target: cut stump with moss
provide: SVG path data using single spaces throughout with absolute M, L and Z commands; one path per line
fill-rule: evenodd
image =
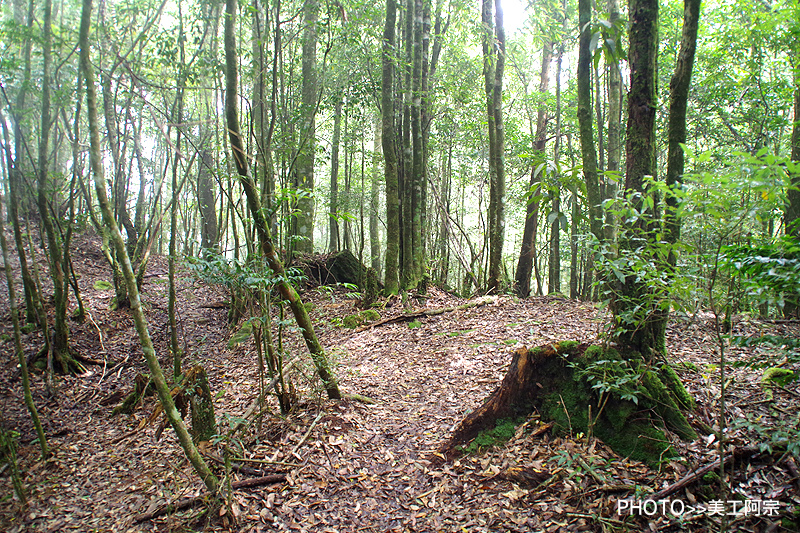
M 515 350 L 510 366 L 501 384 L 482 405 L 463 419 L 449 440 L 440 447 L 435 456 L 453 459 L 464 449 L 469 449 L 469 443 L 481 435 L 491 431 L 504 420 L 525 417 L 536 411 L 544 421 L 554 421 L 554 432 L 562 434 L 591 434 L 600 439 L 621 455 L 656 465 L 673 455 L 666 429 L 685 439 L 697 438 L 680 407 L 685 405 L 688 396 L 674 373 L 658 368 L 645 367 L 643 362 L 628 361 L 616 366 L 630 368 L 630 386 L 623 391 L 617 390 L 598 394 L 597 380 L 588 379 L 586 368 L 594 369 L 611 361 L 624 361 L 613 351 L 571 341 L 529 349 L 524 347 Z M 618 382 L 617 377 L 608 381 Z

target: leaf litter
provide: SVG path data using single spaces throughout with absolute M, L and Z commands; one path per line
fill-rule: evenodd
M 658 470 L 617 456 L 601 443 L 579 435 L 554 436 L 532 415 L 505 444 L 443 463 L 432 454 L 467 413 L 479 406 L 505 375 L 514 346 L 553 343 L 563 340 L 594 342 L 609 317 L 595 305 L 552 296 L 523 299 L 500 295 L 485 305 L 419 318 L 419 328 L 400 320 L 357 332 L 332 325 L 356 309 L 346 292 L 305 291 L 319 336 L 336 363 L 342 390 L 376 399 L 374 406 L 351 400 L 327 401 L 321 393 L 297 335 L 287 335 L 287 351 L 306 360 L 296 379 L 302 401 L 288 417 L 281 417 L 275 407 L 231 444 L 251 472 L 287 474 L 284 483 L 233 491 L 232 505 L 212 521 L 197 525 L 195 508 L 135 524 L 135 517 L 204 492 L 169 429 L 156 441 L 153 426 L 125 438 L 155 406 L 152 396 L 132 414 L 112 417 L 103 399 L 131 389 L 136 374 L 146 371 L 128 312 L 108 310 L 111 295 L 101 282 L 111 277 L 97 252 L 98 242 L 84 237 L 74 261 L 91 321 L 70 323 L 73 346 L 85 357 L 104 361 L 84 375 L 59 377 L 59 397 L 45 398 L 40 374 L 34 377 L 34 396 L 55 456 L 43 464 L 38 460 L 35 436 L 23 404 L 20 380 L 14 376 L 11 341 L 0 344 L 7 357 L 0 376 L 3 424 L 20 432 L 18 459 L 31 502 L 24 510 L 13 496 L 7 471 L 0 478 L 0 528 L 8 532 L 91 531 L 308 531 L 312 532 L 409 531 L 715 531 L 721 517 L 706 514 L 634 516 L 617 513 L 618 501 L 658 492 L 718 458 L 717 443 L 707 432 L 696 443 L 673 442 L 679 456 Z M 208 303 L 225 301 L 225 293 L 183 275 L 179 288 L 180 332 L 187 363 L 195 359 L 207 369 L 221 430 L 246 411 L 258 393 L 257 358 L 248 342 L 231 349 L 225 307 Z M 729 448 L 760 444 L 793 422 L 797 433 L 797 381 L 773 388 L 771 401 L 760 383 L 761 371 L 750 366 L 727 368 L 728 424 L 740 419 L 753 422 L 727 431 Z M 675 317 L 668 330 L 669 357 L 699 405 L 693 417 L 698 427 L 715 427 L 720 386 L 715 337 L 711 316 Z M 799 503 L 797 463 L 791 454 L 778 453 L 735 464 L 730 499 L 773 500 L 779 503 L 779 516 L 728 516 L 731 531 L 780 530 L 780 518 L 796 512 Z M 151 331 L 163 364 L 169 366 L 165 261 L 155 257 L 143 293 Z M 798 323 L 750 320 L 739 320 L 736 333 L 747 338 L 766 334 L 798 338 Z M 672 497 L 690 505 L 719 497 L 718 481 L 707 479 L 678 490 Z M 457 307 L 466 301 L 432 288 L 427 298 L 414 301 L 416 310 Z M 728 359 L 739 362 L 755 355 L 768 357 L 753 347 L 729 347 Z M 0 296 L 3 335 L 11 332 L 6 293 Z M 404 307 L 394 299 L 381 312 L 383 318 L 402 315 Z M 30 354 L 41 344 L 37 332 L 25 335 L 25 348 Z M 782 367 L 798 370 L 792 362 L 778 361 Z M 234 482 L 248 477 L 234 471 Z

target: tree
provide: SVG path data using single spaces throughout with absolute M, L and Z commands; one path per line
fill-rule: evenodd
M 534 150 L 535 157 L 531 170 L 530 182 L 526 197 L 526 209 L 524 229 L 521 241 L 521 250 L 515 274 L 515 287 L 517 294 L 521 297 L 527 297 L 530 293 L 531 274 L 534 269 L 539 218 L 539 211 L 541 188 L 541 177 L 546 171 L 547 114 L 543 95 L 548 91 L 550 66 L 552 58 L 553 46 L 552 40 L 547 39 L 543 46 L 539 87 L 540 101 L 538 106 Z M 541 290 L 541 283 L 537 283 L 537 288 Z
M 785 210 L 784 222 L 786 235 L 792 236 L 800 242 L 800 61 L 796 52 L 794 56 L 793 75 L 794 86 L 793 97 L 793 110 L 794 122 L 792 126 L 791 143 L 791 159 L 795 164 L 794 171 L 790 173 L 790 185 L 787 191 L 787 202 Z M 785 305 L 784 312 L 785 316 L 800 316 L 800 303 L 796 299 L 788 301 Z M 795 37 L 795 50 L 800 51 L 797 38 L 800 33 L 800 25 L 795 17 L 794 33 Z M 800 13 L 800 9 L 794 9 L 795 13 Z
M 580 132 L 580 140 L 584 178 L 591 231 L 597 241 L 602 242 L 604 238 L 602 227 L 601 199 L 597 173 L 597 155 L 592 124 L 591 72 L 592 54 L 590 49 L 592 36 L 591 19 L 591 0 L 578 0 L 579 16 L 579 47 L 577 71 L 577 91 L 578 95 L 577 114 Z
M 386 248 L 384 285 L 386 294 L 397 294 L 399 290 L 400 209 L 396 144 L 396 133 L 394 119 L 394 64 L 395 54 L 394 50 L 395 38 L 396 13 L 397 9 L 396 0 L 387 0 L 385 22 L 382 45 L 381 61 L 382 66 L 381 103 L 382 129 L 382 145 L 384 157 L 384 172 L 386 188 L 387 241 Z
M 490 190 L 488 214 L 489 259 L 487 291 L 499 291 L 502 281 L 502 253 L 505 230 L 504 216 L 505 210 L 505 183 L 504 132 L 502 110 L 502 93 L 505 58 L 505 35 L 503 25 L 503 13 L 500 0 L 494 1 L 495 23 L 492 22 L 492 4 L 490 0 L 483 0 L 482 6 L 483 40 L 483 53 L 489 149 L 489 176 Z
M 298 192 L 297 214 L 293 224 L 295 241 L 292 248 L 302 252 L 313 252 L 314 209 L 314 177 L 316 124 L 315 120 L 318 99 L 317 64 L 317 29 L 319 5 L 317 0 L 304 0 L 303 16 L 302 69 L 302 96 L 298 152 L 297 150 L 295 185 Z
M 48 370 L 52 370 L 52 363 L 57 361 L 62 372 L 68 373 L 78 367 L 70 352 L 69 341 L 69 326 L 67 320 L 67 311 L 69 291 L 64 272 L 64 252 L 60 233 L 52 214 L 49 195 L 54 184 L 49 171 L 50 152 L 51 110 L 50 94 L 52 51 L 52 1 L 46 0 L 44 8 L 43 31 L 43 64 L 41 118 L 41 126 L 37 167 L 37 202 L 41 220 L 46 236 L 48 245 L 50 274 L 53 282 L 54 312 L 54 324 L 48 356 Z

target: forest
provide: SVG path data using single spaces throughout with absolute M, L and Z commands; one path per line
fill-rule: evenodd
M 604 0 L 387 0 L 373 4 L 354 0 L 7 0 L 0 4 L 0 271 L 0 529 L 11 532 L 92 531 L 284 531 L 335 532 L 532 531 L 797 531 L 800 526 L 800 150 L 800 2 L 796 0 Z

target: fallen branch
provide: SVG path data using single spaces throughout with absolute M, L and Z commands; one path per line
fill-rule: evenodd
M 404 314 L 397 316 L 384 319 L 361 327 L 354 330 L 354 334 L 360 332 L 376 327 L 388 324 L 409 321 L 418 318 L 434 316 L 456 311 L 479 307 L 497 301 L 497 297 L 486 297 L 473 301 L 471 301 L 459 306 L 452 306 L 434 309 L 427 309 Z
M 653 494 L 650 498 L 656 501 L 660 500 L 692 484 L 710 472 L 720 468 L 720 460 L 718 459 L 712 463 L 689 474 L 680 480 L 665 488 Z M 735 449 L 731 454 L 726 454 L 724 462 L 726 467 L 735 460 L 747 458 L 757 454 L 761 451 L 759 447 L 752 446 Z
M 151 512 L 146 513 L 133 517 L 136 524 L 153 519 L 166 514 L 181 511 L 198 505 L 209 497 L 209 493 L 204 494 L 184 499 L 174 504 L 165 505 Z M 273 474 L 256 478 L 252 478 L 238 481 L 231 484 L 233 489 L 240 489 L 279 483 L 285 481 L 286 477 L 285 474 Z

